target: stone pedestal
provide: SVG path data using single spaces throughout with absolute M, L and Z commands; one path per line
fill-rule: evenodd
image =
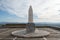
M 33 23 L 27 23 L 26 28 L 26 32 L 29 33 L 35 32 L 35 24 Z

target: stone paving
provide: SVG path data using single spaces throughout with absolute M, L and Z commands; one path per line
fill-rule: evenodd
M 17 30 L 21 30 L 25 28 L 3 28 L 1 29 L 0 30 L 0 40 L 60 40 L 60 31 L 58 30 L 57 30 L 50 28 L 37 28 L 40 30 L 45 30 L 51 33 L 50 34 L 50 35 L 46 37 L 40 38 L 41 37 L 37 38 L 21 38 L 15 37 L 11 35 L 11 32 Z M 45 38 L 47 39 L 44 39 Z

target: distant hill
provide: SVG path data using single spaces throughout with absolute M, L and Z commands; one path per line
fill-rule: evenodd
M 41 22 L 39 23 L 35 23 L 35 26 L 51 26 L 56 27 L 60 27 L 60 23 L 51 23 L 45 22 Z M 25 23 L 13 22 L 0 22 L 0 24 L 23 24 Z
M 0 24 L 5 24 L 9 22 L 7 22 L 0 22 Z
M 0 24 L 21 24 L 23 23 L 15 22 L 0 22 Z

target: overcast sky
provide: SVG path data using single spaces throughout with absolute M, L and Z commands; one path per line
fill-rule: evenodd
M 27 22 L 28 18 L 28 11 L 30 4 L 32 6 L 34 15 L 34 22 L 60 22 L 60 0 L 0 0 L 0 22 Z

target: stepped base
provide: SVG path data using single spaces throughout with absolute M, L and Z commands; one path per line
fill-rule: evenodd
M 19 30 L 12 32 L 12 35 L 18 37 L 43 37 L 49 35 L 50 33 L 46 31 L 42 30 L 40 30 L 36 29 L 35 32 L 31 33 L 27 33 L 26 30 L 26 29 L 22 30 Z

